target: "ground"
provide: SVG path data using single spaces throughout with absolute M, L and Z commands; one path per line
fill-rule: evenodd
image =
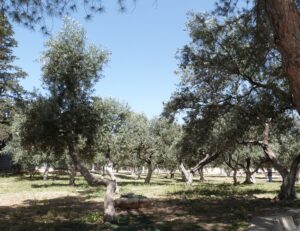
M 145 185 L 142 179 L 137 181 L 135 176 L 123 173 L 117 175 L 120 188 L 120 193 L 131 192 L 149 197 L 153 200 L 152 208 L 145 208 L 138 210 L 118 211 L 118 223 L 111 225 L 103 223 L 103 200 L 104 188 L 100 187 L 95 188 L 89 187 L 81 177 L 77 177 L 75 188 L 68 185 L 68 175 L 50 176 L 49 180 L 43 181 L 41 176 L 37 176 L 30 179 L 28 175 L 20 176 L 0 176 L 0 230 L 81 230 L 107 230 L 132 231 L 136 230 L 153 231 L 173 230 L 177 231 L 214 230 L 244 230 L 254 216 L 268 214 L 284 209 L 300 206 L 300 201 L 286 202 L 284 203 L 273 199 L 276 195 L 281 182 L 267 183 L 262 175 L 255 185 L 243 185 L 233 186 L 229 177 L 206 177 L 206 181 L 201 183 L 195 178 L 194 186 L 187 186 L 181 182 L 179 176 L 174 179 L 166 179 L 163 174 L 153 176 L 151 185 Z

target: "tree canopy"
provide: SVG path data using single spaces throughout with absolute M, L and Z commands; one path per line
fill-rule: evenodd
M 105 5 L 102 0 L 91 1 L 89 0 L 83 0 L 79 1 L 73 0 L 49 0 L 33 1 L 31 0 L 27 1 L 23 1 L 5 0 L 1 2 L 0 11 L 13 21 L 21 24 L 31 29 L 35 29 L 38 25 L 43 33 L 49 34 L 49 31 L 47 25 L 47 18 L 52 17 L 61 17 L 79 11 L 84 11 L 86 19 L 91 19 L 94 14 L 101 13 L 105 11 Z M 120 11 L 125 11 L 126 7 L 125 0 L 116 0 L 116 5 Z
M 27 74 L 18 67 L 13 64 L 16 58 L 13 54 L 13 50 L 17 45 L 17 43 L 13 37 L 13 31 L 11 26 L 6 17 L 3 13 L 0 13 L 0 41 L 1 45 L 0 50 L 0 144 L 0 150 L 4 147 L 6 142 L 10 136 L 10 126 L 14 110 L 15 112 L 15 104 L 19 102 L 22 97 L 23 89 L 19 83 L 19 80 L 25 77 Z

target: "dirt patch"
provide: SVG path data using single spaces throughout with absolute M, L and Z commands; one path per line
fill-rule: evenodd
M 70 192 L 66 191 L 62 191 L 58 192 L 41 192 L 35 193 L 29 192 L 15 193 L 11 193 L 3 195 L 1 195 L 0 206 L 8 206 L 27 205 L 28 201 L 32 201 L 47 200 L 61 197 L 66 196 L 77 196 L 77 194 L 75 193 Z

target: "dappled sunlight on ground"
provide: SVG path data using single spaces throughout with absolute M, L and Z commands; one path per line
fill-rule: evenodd
M 104 187 L 88 187 L 81 177 L 77 177 L 76 186 L 69 186 L 67 176 L 63 176 L 54 180 L 50 177 L 49 181 L 44 181 L 39 177 L 31 179 L 25 176 L 21 178 L 13 176 L 0 178 L 0 230 L 112 230 L 128 231 L 141 230 L 154 230 L 158 231 L 167 230 L 244 230 L 254 216 L 266 214 L 294 207 L 299 207 L 300 203 L 296 201 L 288 203 L 283 203 L 272 199 L 277 194 L 280 182 L 266 183 L 264 179 L 259 179 L 256 185 L 243 185 L 233 186 L 229 177 L 207 177 L 205 182 L 199 183 L 196 178 L 193 186 L 186 186 L 180 180 L 179 176 L 175 179 L 167 179 L 161 175 L 156 175 L 148 186 L 143 183 L 143 179 L 137 180 L 136 176 L 117 174 L 118 184 L 120 188 L 120 193 L 131 192 L 149 197 L 153 202 L 151 207 L 134 210 L 117 210 L 118 216 L 118 223 L 111 225 L 103 224 L 103 203 Z

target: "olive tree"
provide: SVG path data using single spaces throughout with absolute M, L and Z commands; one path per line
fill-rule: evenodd
M 34 102 L 30 108 L 26 113 L 26 119 L 21 128 L 22 146 L 30 150 L 31 147 L 37 147 L 44 151 L 49 150 L 55 153 L 63 153 L 65 150 L 76 168 L 91 186 L 103 185 L 107 187 L 104 203 L 104 215 L 106 220 L 112 220 L 115 216 L 113 200 L 112 197 L 116 186 L 115 181 L 95 178 L 82 163 L 82 159 L 94 155 L 95 141 L 98 128 L 102 125 L 102 121 L 93 107 L 92 93 L 94 84 L 100 79 L 103 67 L 108 60 L 108 52 L 94 45 L 86 43 L 86 35 L 84 29 L 76 22 L 66 17 L 63 28 L 57 35 L 46 42 L 47 49 L 41 58 L 43 75 L 42 80 L 45 88 L 49 93 L 49 97 Z
M 181 126 L 175 123 L 170 121 L 164 117 L 153 118 L 150 122 L 150 131 L 155 141 L 155 146 L 156 154 L 155 158 L 157 166 L 166 168 L 170 173 L 170 178 L 174 177 L 174 173 L 178 166 L 178 160 L 176 156 L 176 152 L 175 148 L 177 143 L 181 137 Z
M 215 13 L 228 18 L 238 14 L 242 17 L 250 15 L 254 18 L 253 22 L 255 25 L 257 33 L 254 38 L 256 44 L 262 44 L 264 39 L 265 40 L 273 41 L 282 57 L 282 63 L 285 74 L 285 77 L 289 84 L 295 108 L 300 112 L 300 83 L 298 79 L 300 68 L 298 61 L 299 57 L 297 50 L 299 50 L 300 44 L 298 35 L 300 31 L 300 13 L 299 15 L 300 4 L 300 0 L 254 0 L 250 1 L 238 0 L 219 0 Z M 242 7 L 246 1 L 248 7 Z
M 126 151 L 126 144 L 124 139 L 126 135 L 126 131 L 124 128 L 126 125 L 126 121 L 130 114 L 130 108 L 126 104 L 118 102 L 117 100 L 111 98 L 103 99 L 95 97 L 94 100 L 94 107 L 100 117 L 102 121 L 102 125 L 99 129 L 97 133 L 97 144 L 98 148 L 97 155 L 95 161 L 98 163 L 103 165 L 106 173 L 109 174 L 112 180 L 116 180 L 113 171 L 113 166 L 121 166 L 126 159 L 123 155 Z
M 225 20 L 220 20 L 209 14 L 191 14 L 191 18 L 187 25 L 192 41 L 181 50 L 179 57 L 180 63 L 178 72 L 181 76 L 180 86 L 166 105 L 165 112 L 172 116 L 177 113 L 184 112 L 187 126 L 195 130 L 194 134 L 203 130 L 204 126 L 214 126 L 215 122 L 207 123 L 197 128 L 196 124 L 205 118 L 212 120 L 219 120 L 221 115 L 225 115 L 226 126 L 232 127 L 230 136 L 233 141 L 228 143 L 233 147 L 238 145 L 237 139 L 249 135 L 248 131 L 252 128 L 257 129 L 257 134 L 261 134 L 264 129 L 264 124 L 271 119 L 278 124 L 286 125 L 285 129 L 281 129 L 281 132 L 285 132 L 291 124 L 283 122 L 290 120 L 293 114 L 294 105 L 281 63 L 281 57 L 272 41 L 262 38 L 261 43 L 256 43 L 257 30 L 255 22 L 255 17 L 251 14 L 237 15 Z M 270 33 L 270 28 L 266 28 L 265 34 Z

